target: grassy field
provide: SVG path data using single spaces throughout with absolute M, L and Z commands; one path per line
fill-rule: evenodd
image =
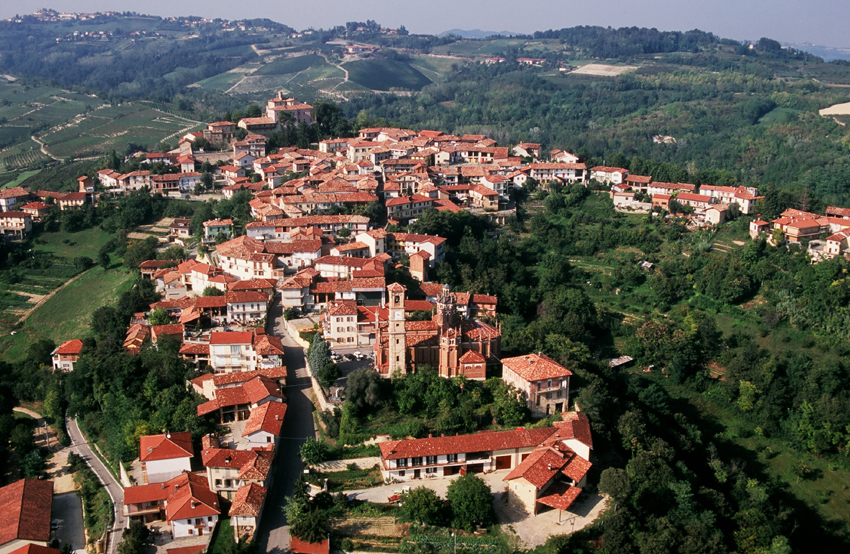
M 3 185 L 0 189 L 10 188 L 13 187 L 18 186 L 28 179 L 38 174 L 41 170 L 35 170 L 33 171 L 26 171 L 16 175 L 14 179 L 10 181 Z
M 99 249 L 114 236 L 98 228 L 92 228 L 74 233 L 57 232 L 53 233 L 42 233 L 34 242 L 34 250 L 50 253 L 70 261 L 79 256 L 86 256 L 96 260 Z
M 313 54 L 309 54 L 300 56 L 288 58 L 281 58 L 264 65 L 253 74 L 257 75 L 283 75 L 295 73 L 313 67 L 327 64 L 323 57 Z
M 83 338 L 89 336 L 89 328 L 92 313 L 99 307 L 113 303 L 121 293 L 129 289 L 133 280 L 133 274 L 122 269 L 106 270 L 100 267 L 94 267 L 81 275 L 35 310 L 28 318 L 23 327 L 12 336 L 7 328 L 0 339 L 0 350 L 2 357 L 9 361 L 15 361 L 25 357 L 27 345 L 41 338 L 53 340 L 57 344 L 75 338 Z
M 230 88 L 246 75 L 245 73 L 233 71 L 228 71 L 194 83 L 205 90 L 218 91 L 224 91 Z
M 387 91 L 394 88 L 413 90 L 419 90 L 431 82 L 426 76 L 406 63 L 393 60 L 382 60 L 366 59 L 346 63 L 342 65 L 349 73 L 349 80 L 373 90 Z
M 464 60 L 459 60 L 455 58 L 443 56 L 429 56 L 423 55 L 414 57 L 410 65 L 421 72 L 433 81 L 445 80 L 446 75 L 450 73 L 453 64 L 462 64 Z
M 220 517 L 209 546 L 208 554 L 226 554 L 232 551 L 234 540 L 234 532 L 229 517 Z

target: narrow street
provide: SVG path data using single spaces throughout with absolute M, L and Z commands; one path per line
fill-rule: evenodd
M 281 434 L 280 448 L 273 468 L 274 480 L 265 505 L 257 538 L 260 552 L 277 553 L 288 551 L 290 538 L 288 525 L 282 509 L 286 497 L 292 493 L 295 482 L 304 468 L 299 453 L 299 449 L 306 439 L 315 435 L 310 396 L 312 391 L 306 368 L 303 349 L 293 340 L 285 330 L 281 306 L 277 304 L 270 309 L 269 322 L 269 331 L 280 337 L 285 348 L 285 356 L 288 373 L 286 385 L 284 392 L 288 406 Z
M 123 488 L 101 461 L 92 451 L 81 432 L 75 419 L 66 419 L 66 426 L 72 442 L 71 450 L 83 458 L 105 487 L 113 503 L 114 517 L 114 525 L 109 537 L 107 554 L 114 554 L 117 550 L 117 546 L 120 542 L 125 524 L 123 513 Z

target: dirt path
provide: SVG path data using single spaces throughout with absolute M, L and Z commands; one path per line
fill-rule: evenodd
M 53 454 L 46 464 L 46 470 L 47 480 L 54 481 L 54 495 L 78 490 L 69 471 L 67 460 L 70 450 L 59 443 L 55 429 L 48 426 L 42 415 L 30 409 L 14 406 L 13 411 L 25 414 L 37 421 L 37 426 L 34 432 L 37 445 L 41 446 L 43 441 L 47 441 L 45 447 Z
M 38 144 L 39 144 L 41 152 L 45 155 L 56 161 L 59 161 L 59 159 L 55 157 L 47 151 L 45 146 L 43 142 L 33 135 L 32 137 L 31 135 L 31 140 L 32 140 Z
M 90 270 L 87 270 L 74 277 L 53 291 L 52 291 L 40 299 L 33 307 L 26 311 L 18 321 L 17 324 L 22 324 L 34 310 L 41 306 L 45 302 L 55 294 L 80 277 Z
M 337 87 L 344 83 L 349 81 L 349 73 L 345 68 L 340 65 L 332 63 L 325 53 L 319 53 L 319 55 L 323 57 L 328 64 L 338 68 L 344 73 L 344 80 L 336 85 L 327 92 L 330 93 L 334 93 Z

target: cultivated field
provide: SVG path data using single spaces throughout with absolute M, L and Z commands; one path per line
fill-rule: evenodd
M 611 77 L 621 75 L 621 74 L 637 70 L 638 66 L 619 66 L 591 63 L 578 68 L 570 73 L 576 74 L 598 76 L 609 76 Z
M 425 75 L 405 63 L 393 60 L 382 60 L 366 59 L 346 63 L 341 66 L 349 72 L 349 80 L 373 90 L 382 91 L 387 91 L 394 88 L 413 90 L 419 90 L 431 82 Z

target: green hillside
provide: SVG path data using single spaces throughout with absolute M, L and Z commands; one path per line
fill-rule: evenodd
M 419 90 L 432 82 L 419 71 L 415 69 L 408 64 L 394 60 L 386 60 L 366 59 L 346 63 L 341 66 L 349 72 L 349 80 L 373 90 L 386 91 L 393 89 Z

